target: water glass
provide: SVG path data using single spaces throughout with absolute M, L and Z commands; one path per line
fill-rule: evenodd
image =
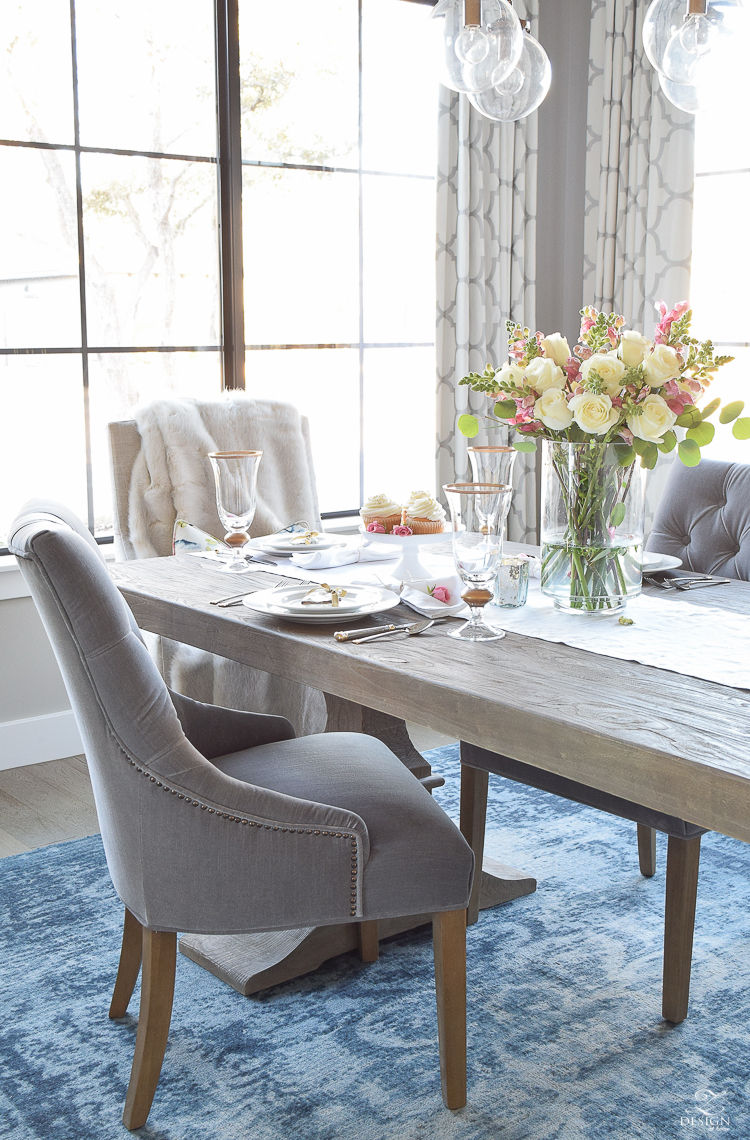
M 457 572 L 467 587 L 461 596 L 470 608 L 471 616 L 469 621 L 459 629 L 450 631 L 449 636 L 465 641 L 485 641 L 502 639 L 504 631 L 490 629 L 483 620 L 482 608 L 493 599 L 492 589 L 502 551 L 502 531 L 511 493 L 510 486 L 482 483 L 449 484 L 443 488 L 451 510 L 453 554 Z
M 215 479 L 217 508 L 220 519 L 227 532 L 223 540 L 233 551 L 233 559 L 221 568 L 224 572 L 245 573 L 251 569 L 242 552 L 242 548 L 249 540 L 248 530 L 254 518 L 256 509 L 256 494 L 258 467 L 263 453 L 259 451 L 234 451 L 230 452 L 209 453 L 208 457 L 211 463 Z

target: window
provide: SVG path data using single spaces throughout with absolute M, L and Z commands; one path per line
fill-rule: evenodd
M 750 263 L 750 217 L 746 208 L 750 194 L 750 134 L 746 128 L 750 106 L 750 92 L 739 84 L 732 94 L 732 106 L 719 106 L 696 116 L 696 174 L 694 192 L 693 247 L 691 271 L 691 302 L 694 312 L 694 335 L 714 340 L 718 354 L 734 356 L 734 362 L 722 368 L 710 390 L 711 397 L 719 396 L 724 401 L 743 398 L 750 405 L 750 279 L 747 268 Z M 730 425 L 722 425 L 713 416 L 718 435 L 708 454 L 709 458 L 734 461 L 750 462 L 750 442 L 735 440 Z
M 221 388 L 223 348 L 219 221 L 226 206 L 217 186 L 217 95 L 214 0 L 127 0 L 6 0 L 0 10 L 0 35 L 9 48 L 0 72 L 0 398 L 6 430 L 0 460 L 0 544 L 19 505 L 32 494 L 52 494 L 70 504 L 101 537 L 112 530 L 106 423 L 128 417 L 136 406 L 168 393 L 209 398 Z M 434 195 L 436 90 L 423 27 L 430 8 L 397 0 L 289 0 L 279 21 L 275 5 L 239 0 L 241 136 L 246 387 L 253 396 L 291 401 L 310 417 L 321 510 L 328 515 L 357 510 L 364 490 L 387 489 L 397 495 L 429 481 L 434 464 Z

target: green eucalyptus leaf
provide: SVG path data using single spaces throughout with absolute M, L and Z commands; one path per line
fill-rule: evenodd
M 624 519 L 626 511 L 625 504 L 619 501 L 613 508 L 610 518 L 611 525 L 615 527 L 621 524 Z
M 677 443 L 677 439 L 674 431 L 671 430 L 664 433 L 663 442 L 656 445 L 659 451 L 666 454 L 672 451 L 675 447 Z
M 676 421 L 677 426 L 690 428 L 700 423 L 702 418 L 701 414 L 696 407 L 690 406 L 678 417 Z
M 479 424 L 476 416 L 465 414 L 459 417 L 458 422 L 458 430 L 465 436 L 471 438 L 475 437 L 479 431 Z
M 513 446 L 516 451 L 521 452 L 528 453 L 536 451 L 536 444 L 533 440 L 525 439 L 514 441 Z
M 649 442 L 636 436 L 634 437 L 632 446 L 637 455 L 644 456 L 649 445 Z
M 499 400 L 494 406 L 494 414 L 499 418 L 507 419 L 515 415 L 517 411 L 517 407 L 514 400 Z
M 590 437 L 582 430 L 578 424 L 574 421 L 567 430 L 570 442 L 586 442 Z
M 618 444 L 619 461 L 619 465 L 624 468 L 629 466 L 634 462 L 636 455 L 635 449 L 623 444 L 624 449 L 621 452 Z
M 714 398 L 705 408 L 701 410 L 702 419 L 704 420 L 711 416 L 720 407 L 721 401 L 719 398 Z
M 715 426 L 706 422 L 702 422 L 696 426 L 691 428 L 687 432 L 687 438 L 695 441 L 699 447 L 707 446 L 713 440 L 715 433 Z
M 746 418 L 737 419 L 733 426 L 732 432 L 733 436 L 739 440 L 745 440 L 750 439 L 750 418 L 744 417 Z
M 727 424 L 738 418 L 744 409 L 744 401 L 738 400 L 725 405 L 720 414 L 719 419 L 722 424 Z
M 655 466 L 658 459 L 658 451 L 656 445 L 651 442 L 647 442 L 645 450 L 641 453 L 641 466 L 648 470 L 652 470 Z
M 678 450 L 679 458 L 685 466 L 692 467 L 699 465 L 701 457 L 700 446 L 692 439 L 687 439 L 678 444 Z

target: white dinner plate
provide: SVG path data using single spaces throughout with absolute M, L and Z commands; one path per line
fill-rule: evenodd
M 362 586 L 346 586 L 346 595 L 340 599 L 337 607 L 324 603 L 303 606 L 302 601 L 314 587 L 307 584 L 254 592 L 244 599 L 244 605 L 256 611 L 278 617 L 284 620 L 309 624 L 331 624 L 352 622 L 359 618 L 388 610 L 399 604 L 399 596 L 392 591 L 380 587 Z
M 281 538 L 266 538 L 258 540 L 253 544 L 268 552 L 282 554 L 306 553 L 315 550 L 325 550 L 344 545 L 344 540 L 328 535 L 320 534 L 307 543 L 300 541 L 292 541 L 293 536 L 285 536 Z
M 652 573 L 664 570 L 676 569 L 682 566 L 682 560 L 674 556 L 665 555 L 657 552 L 644 552 L 642 566 L 644 573 Z

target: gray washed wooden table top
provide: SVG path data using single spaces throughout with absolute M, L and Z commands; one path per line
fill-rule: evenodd
M 447 626 L 439 626 L 417 637 L 387 639 L 356 646 L 333 640 L 334 626 L 307 626 L 289 623 L 239 607 L 219 610 L 208 602 L 231 592 L 234 581 L 201 559 L 183 556 L 118 563 L 111 571 L 141 628 L 307 684 L 346 699 L 409 720 L 746 841 L 750 841 L 750 693 L 635 663 L 616 660 L 559 644 L 512 634 L 486 645 L 463 644 L 447 637 Z M 750 614 L 750 584 L 740 582 L 691 593 L 690 602 L 698 606 L 720 606 L 731 612 Z M 249 573 L 237 589 L 270 588 L 280 577 L 264 573 Z M 386 617 L 414 619 L 414 612 L 401 605 Z

